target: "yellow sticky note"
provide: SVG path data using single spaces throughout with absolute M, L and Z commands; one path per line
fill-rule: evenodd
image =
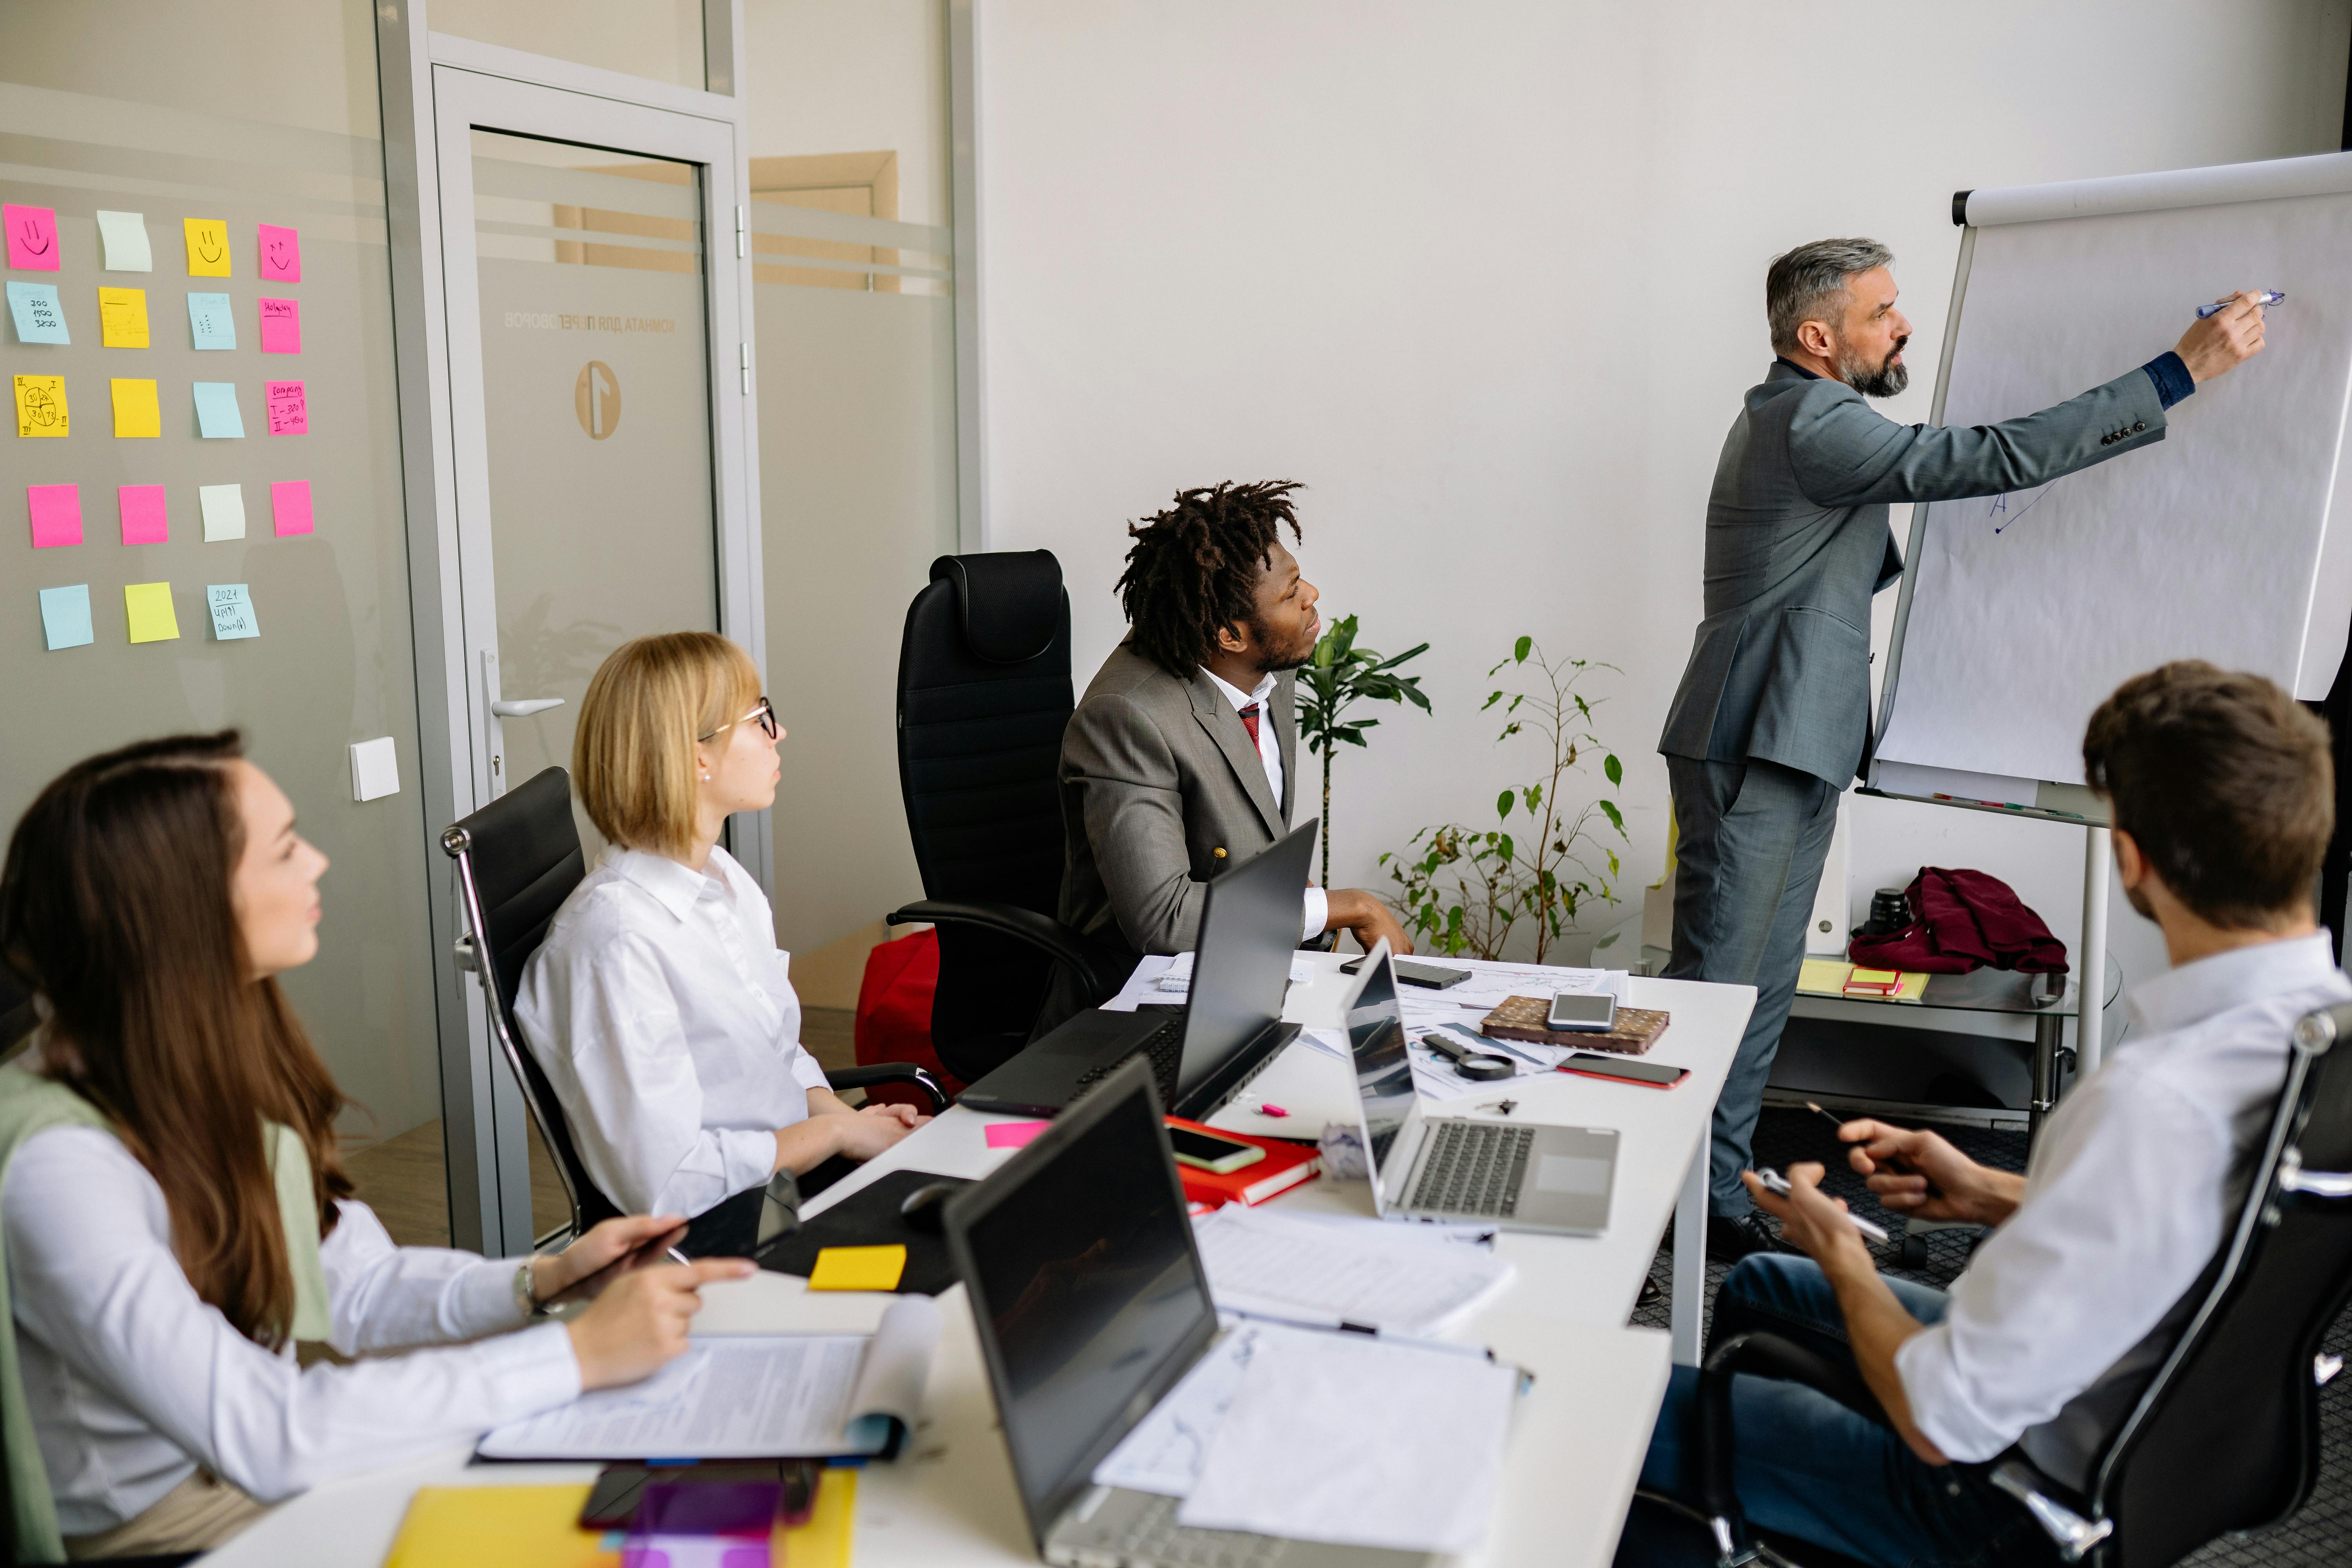
M 69 419 L 64 378 L 59 375 L 18 375 L 14 376 L 14 395 L 20 437 L 63 437 L 69 434 Z
M 127 584 L 124 589 L 130 641 L 134 644 L 179 638 L 169 582 Z
M 384 1568 L 442 1568 L 527 1563 L 548 1568 L 618 1568 L 622 1553 L 604 1531 L 580 1530 L 577 1520 L 592 1489 L 586 1484 L 543 1486 L 491 1485 L 420 1489 L 412 1500 Z
M 114 379 L 110 383 L 115 437 L 160 437 L 160 412 L 156 380 Z
M 184 223 L 189 276 L 226 278 L 231 276 L 230 250 L 226 221 L 220 219 L 186 218 Z
M 144 292 L 142 289 L 100 288 L 99 296 L 103 345 L 110 348 L 146 348 L 150 346 L 149 326 Z
M 890 1291 L 895 1289 L 905 1269 L 908 1253 L 904 1245 L 824 1247 L 818 1252 L 807 1286 L 811 1289 Z

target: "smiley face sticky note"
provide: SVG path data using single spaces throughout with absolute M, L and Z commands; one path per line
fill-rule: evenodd
M 301 258 L 298 230 L 262 223 L 258 227 L 259 277 L 265 281 L 296 283 L 301 281 Z
M 211 615 L 215 640 L 222 641 L 258 637 L 257 621 L 249 595 L 247 584 L 209 584 L 206 591 L 206 603 Z
M 95 214 L 103 246 L 105 271 L 152 272 L 153 267 L 149 239 L 142 214 L 99 209 Z
M 110 384 L 115 437 L 161 437 L 161 425 L 156 382 L 152 380 L 114 379 Z
M 103 343 L 105 347 L 143 349 L 150 346 L 149 322 L 143 289 L 131 288 L 101 288 L 98 290 Z
M 13 378 L 15 402 L 20 437 L 64 437 L 69 434 L 69 418 L 64 377 L 56 375 L 19 375 Z
M 9 268 L 56 271 L 59 269 L 59 246 L 55 214 L 52 208 L 0 205 L 0 222 L 5 225 Z
M 314 529 L 310 487 L 308 480 L 273 482 L 271 486 L 272 505 L 275 534 L 279 537 L 311 534 Z
M 38 590 L 47 648 L 51 651 L 89 645 L 94 641 L 88 584 Z
M 194 383 L 194 394 L 200 435 L 207 439 L 243 438 L 245 434 L 234 383 Z
M 10 279 L 5 288 L 18 342 L 25 343 L 69 344 L 70 340 L 57 285 Z
M 186 218 L 183 222 L 189 276 L 226 278 L 231 276 L 231 259 L 226 221 L 218 219 Z
M 257 300 L 260 321 L 260 349 L 263 353 L 299 354 L 301 351 L 301 331 L 299 302 L 293 300 L 263 298 Z
M 806 1286 L 809 1290 L 894 1290 L 904 1272 L 908 1249 L 903 1245 L 831 1247 L 819 1249 Z
M 169 542 L 165 489 L 163 485 L 119 486 L 118 498 L 121 541 L 126 546 Z
M 246 518 L 240 484 L 203 486 L 199 488 L 200 509 L 204 523 L 204 536 L 206 542 L 244 539 L 246 535 Z
M 269 433 L 273 435 L 308 435 L 307 406 L 303 382 L 270 382 L 266 384 L 266 403 Z
M 27 493 L 33 547 L 37 549 L 79 545 L 83 538 L 78 484 L 28 485 Z
M 169 582 L 127 584 L 124 591 L 130 640 L 132 644 L 179 639 Z

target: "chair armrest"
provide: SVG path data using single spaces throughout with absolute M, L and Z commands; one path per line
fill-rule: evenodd
M 2113 1518 L 2086 1518 L 2081 1510 L 2084 1500 L 2042 1473 L 2015 1448 L 1993 1461 L 1987 1475 L 1991 1484 L 2017 1500 L 2045 1531 L 2063 1563 L 2078 1563 L 2111 1534 L 2115 1527 Z
M 1095 1002 L 1115 994 L 1127 977 L 1124 973 L 1106 973 L 1106 956 L 1074 928 L 1020 906 L 994 901 L 926 899 L 902 907 L 883 917 L 891 925 L 920 922 L 969 924 L 1018 940 L 1043 952 L 1074 973 Z
M 1733 1375 L 1738 1372 L 1810 1386 L 1872 1420 L 1886 1424 L 1885 1413 L 1858 1373 L 1791 1341 L 1767 1332 L 1739 1332 L 1709 1352 L 1701 1369 L 1697 1399 L 1699 1479 L 1702 1500 L 1719 1549 L 1727 1559 L 1745 1534 L 1734 1482 L 1734 1436 L 1731 1395 Z
M 850 1067 L 829 1070 L 826 1074 L 829 1086 L 835 1090 L 869 1088 L 884 1084 L 903 1083 L 918 1087 L 929 1099 L 930 1114 L 943 1113 L 950 1102 L 948 1096 L 930 1073 L 911 1063 L 895 1062 Z

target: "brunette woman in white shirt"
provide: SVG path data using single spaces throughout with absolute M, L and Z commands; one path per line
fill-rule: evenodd
M 803 1174 L 833 1157 L 871 1158 L 928 1120 L 902 1104 L 850 1109 L 828 1089 L 823 1070 L 799 1043 L 801 1014 L 764 892 L 718 842 L 729 816 L 769 807 L 777 794 L 779 727 L 748 654 L 725 637 L 696 631 L 642 637 L 615 649 L 589 682 L 573 745 L 574 789 L 609 847 L 558 912 L 523 975 L 516 1009 L 528 1045 L 546 1069 L 590 1177 L 624 1212 L 699 1215 L 785 1171 Z
M 405 1461 L 569 1401 L 583 1389 L 638 1380 L 681 1351 L 700 1282 L 751 1273 L 740 1259 L 623 1270 L 580 1316 L 527 1327 L 549 1298 L 628 1258 L 678 1223 L 674 1219 L 614 1219 L 557 1256 L 499 1261 L 437 1248 L 396 1248 L 341 1169 L 333 1121 L 345 1103 L 272 977 L 313 957 L 325 857 L 296 834 L 291 805 L 228 733 L 146 742 L 78 764 L 47 788 L 16 828 L 0 878 L 0 954 L 35 990 L 43 1021 L 26 1056 L 0 1069 L 0 1214 L 16 1363 L 0 1359 L 0 1398 L 37 1440 L 9 1446 L 13 1547 L 20 1559 L 132 1555 L 210 1547 L 278 1501 L 331 1477 Z M 323 1339 L 357 1363 L 298 1367 L 296 1339 Z

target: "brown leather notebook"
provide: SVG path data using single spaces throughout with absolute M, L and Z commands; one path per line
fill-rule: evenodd
M 1607 1033 L 1554 1030 L 1546 1026 L 1550 1006 L 1550 997 L 1510 996 L 1487 1015 L 1480 1026 L 1481 1032 L 1495 1037 L 1571 1048 L 1639 1056 L 1647 1053 L 1666 1030 L 1671 1016 L 1665 1011 L 1619 1006 L 1614 1029 Z

